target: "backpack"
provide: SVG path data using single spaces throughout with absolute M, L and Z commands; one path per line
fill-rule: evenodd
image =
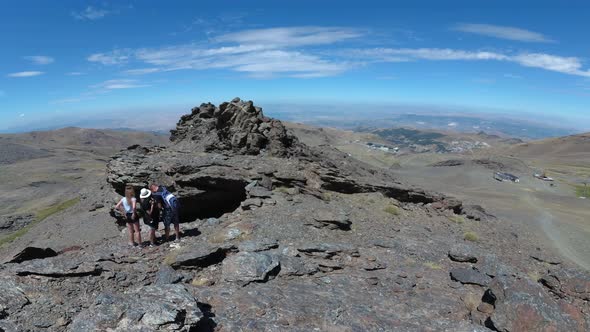
M 162 187 L 162 190 L 161 195 L 163 200 L 168 208 L 175 209 L 179 209 L 180 205 L 177 198 L 171 193 L 168 191 L 166 187 Z

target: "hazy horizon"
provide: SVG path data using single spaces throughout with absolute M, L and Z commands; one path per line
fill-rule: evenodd
M 278 3 L 270 1 L 197 3 L 181 0 L 173 6 L 153 1 L 61 1 L 57 3 L 29 0 L 3 4 L 0 25 L 7 33 L 0 36 L 3 45 L 13 45 L 0 54 L 0 132 L 31 130 L 84 123 L 96 127 L 119 121 L 129 123 L 152 111 L 157 114 L 144 128 L 169 126 L 170 118 L 185 113 L 196 104 L 209 101 L 216 103 L 239 96 L 284 112 L 292 105 L 294 112 L 316 112 L 320 107 L 340 109 L 357 105 L 381 109 L 391 107 L 396 115 L 402 107 L 429 112 L 470 114 L 474 116 L 505 115 L 578 131 L 589 131 L 590 71 L 587 61 L 589 51 L 579 42 L 590 25 L 585 16 L 590 5 L 575 0 L 564 6 L 549 2 L 453 2 L 421 1 L 404 2 L 368 1 L 361 4 L 345 1 Z M 359 114 L 372 114 L 364 109 Z

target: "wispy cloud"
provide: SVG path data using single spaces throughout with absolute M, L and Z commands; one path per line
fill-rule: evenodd
M 210 38 L 208 42 L 185 44 L 154 48 L 126 49 L 118 49 L 104 53 L 97 53 L 88 57 L 88 61 L 109 65 L 118 65 L 129 64 L 134 66 L 123 71 L 126 75 L 140 75 L 180 70 L 199 70 L 224 69 L 247 74 L 252 77 L 261 78 L 280 76 L 307 78 L 333 76 L 364 65 L 381 62 L 436 61 L 500 61 L 572 75 L 590 77 L 590 70 L 585 68 L 580 58 L 559 56 L 550 54 L 504 51 L 468 50 L 445 48 L 394 48 L 388 47 L 366 48 L 338 48 L 335 44 L 343 42 L 361 44 L 367 40 L 368 31 L 339 27 L 302 27 L 273 28 L 238 31 Z M 531 35 L 521 33 L 519 38 L 523 38 L 535 39 Z
M 30 61 L 34 64 L 39 65 L 45 65 L 50 64 L 54 62 L 54 58 L 47 56 L 40 55 L 36 55 L 34 56 L 28 56 L 22 57 L 26 60 Z
M 38 71 L 22 71 L 24 72 L 19 72 L 11 73 L 6 76 L 10 77 L 17 78 L 31 77 L 38 76 L 44 74 L 44 72 Z
M 347 40 L 361 37 L 364 33 L 356 29 L 337 27 L 318 27 L 310 26 L 308 27 L 298 27 L 276 28 L 247 30 L 233 33 L 226 34 L 216 38 L 217 42 L 226 42 L 237 43 L 243 45 L 265 45 L 268 47 L 289 47 L 331 44 Z
M 67 73 L 66 74 L 66 75 L 71 76 L 80 76 L 86 74 L 82 72 L 69 72 Z
M 104 65 L 117 65 L 125 63 L 129 60 L 129 50 L 123 50 L 119 49 L 106 53 L 98 53 L 90 55 L 87 59 L 90 62 L 95 62 L 100 63 Z
M 75 19 L 80 20 L 96 20 L 104 18 L 107 15 L 111 13 L 112 12 L 106 9 L 97 8 L 90 6 L 89 5 L 86 9 L 79 11 L 73 11 L 71 14 Z
M 490 60 L 512 62 L 527 67 L 532 67 L 567 74 L 586 77 L 590 77 L 590 70 L 584 68 L 580 59 L 576 57 L 566 57 L 540 53 L 523 53 L 515 54 L 481 51 L 470 51 L 450 49 L 426 48 L 413 49 L 405 48 L 400 49 L 386 48 L 350 50 L 347 52 L 355 57 L 363 57 L 368 60 L 386 62 L 393 62 L 423 60 L 444 61 L 456 60 L 473 61 L 477 61 Z
M 116 50 L 106 53 L 92 54 L 87 60 L 108 65 L 122 64 L 133 60 L 147 66 L 143 68 L 125 70 L 124 73 L 135 75 L 166 71 L 183 70 L 227 69 L 248 74 L 255 77 L 271 77 L 276 75 L 305 78 L 329 76 L 338 74 L 351 68 L 352 64 L 346 61 L 337 61 L 323 57 L 311 51 L 307 47 L 332 44 L 362 36 L 364 32 L 348 28 L 296 27 L 278 28 L 248 30 L 226 34 L 212 39 L 211 44 L 187 44 L 157 48 L 145 48 L 134 50 Z
M 538 42 L 543 43 L 552 42 L 554 41 L 544 35 L 543 34 L 515 27 L 493 25 L 487 24 L 482 24 L 464 23 L 455 25 L 452 30 L 475 34 L 487 36 L 496 38 L 519 41 L 526 42 Z
M 95 85 L 92 85 L 91 88 L 100 89 L 112 90 L 125 89 L 139 88 L 151 86 L 149 85 L 140 83 L 138 80 L 132 79 L 114 79 L 112 80 L 108 80 Z

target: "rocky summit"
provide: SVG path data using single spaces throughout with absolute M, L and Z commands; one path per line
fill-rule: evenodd
M 328 146 L 307 147 L 279 121 L 265 117 L 261 109 L 238 98 L 220 105 L 202 104 L 180 119 L 168 146 L 132 146 L 112 157 L 107 168 L 107 185 L 82 198 L 78 209 L 88 211 L 97 206 L 111 206 L 127 184 L 139 189 L 154 181 L 165 185 L 180 198 L 183 239 L 178 243 L 166 243 L 154 248 L 127 248 L 124 237 L 104 239 L 102 244 L 65 248 L 31 248 L 13 253 L 0 268 L 0 331 L 490 331 L 587 331 L 590 327 L 590 275 L 547 253 L 514 221 L 497 218 L 479 206 L 464 204 L 455 198 L 407 185 L 392 171 L 372 167 Z M 105 227 L 117 227 L 115 223 L 105 223 Z

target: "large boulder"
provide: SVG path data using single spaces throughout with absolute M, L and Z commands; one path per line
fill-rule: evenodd
M 124 294 L 117 294 L 103 293 L 97 296 L 93 304 L 87 309 L 76 316 L 68 327 L 68 331 L 174 331 L 178 330 L 187 331 L 198 328 L 198 324 L 205 317 L 200 309 L 197 299 L 192 296 L 183 285 L 175 284 L 142 287 Z
M 253 252 L 241 252 L 231 256 L 224 260 L 222 266 L 223 278 L 227 281 L 232 282 L 236 282 L 242 285 L 246 285 L 252 282 L 260 282 L 265 281 L 272 276 L 274 272 L 277 272 L 279 265 L 278 259 L 273 255 L 265 253 Z

